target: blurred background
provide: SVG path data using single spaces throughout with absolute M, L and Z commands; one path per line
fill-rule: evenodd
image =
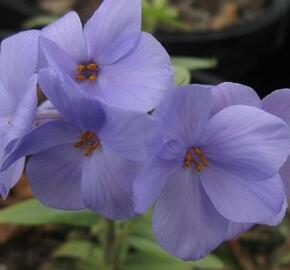
M 224 81 L 232 81 L 246 84 L 254 88 L 262 97 L 276 89 L 290 87 L 290 0 L 142 0 L 143 10 L 143 29 L 154 34 L 166 48 L 173 58 L 174 63 L 184 74 L 176 80 L 180 83 L 186 82 L 214 84 Z M 46 208 L 34 200 L 24 177 L 5 202 L 0 199 L 0 270 L 67 270 L 88 270 L 105 269 L 101 262 L 103 222 L 98 216 L 86 211 L 71 213 Z M 150 226 L 150 214 L 126 223 L 118 222 L 115 231 L 122 253 L 119 259 L 122 265 L 121 270 L 290 270 L 290 218 L 286 216 L 283 223 L 276 227 L 257 226 L 237 239 L 227 242 L 203 260 L 191 263 L 185 263 L 171 257 L 156 245 Z M 96 0 L 0 0 L 0 41 L 6 37 L 24 29 L 41 28 L 57 19 L 69 10 L 76 10 L 84 23 L 89 18 L 101 2 Z

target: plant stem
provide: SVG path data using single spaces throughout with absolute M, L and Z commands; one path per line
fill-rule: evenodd
M 117 246 L 116 239 L 117 241 L 116 232 L 116 222 L 108 219 L 104 219 L 104 234 L 105 232 L 104 239 L 104 264 L 106 268 L 106 269 L 115 270 L 119 270 L 119 263 L 117 251 Z
M 58 120 L 62 119 L 60 114 L 57 111 L 50 109 L 46 110 L 45 110 L 37 112 L 36 116 L 35 121 L 36 126 L 38 126 L 50 120 Z

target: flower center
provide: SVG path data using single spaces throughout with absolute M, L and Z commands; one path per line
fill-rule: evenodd
M 82 148 L 83 150 L 83 154 L 86 158 L 87 157 L 97 149 L 98 149 L 102 146 L 101 145 L 99 138 L 96 135 L 96 133 L 89 131 L 87 131 L 82 133 L 79 140 L 75 142 L 74 147 L 77 148 Z
M 80 81 L 88 80 L 91 81 L 96 81 L 100 70 L 100 68 L 95 62 L 91 62 L 87 64 L 81 64 L 77 65 L 76 69 L 76 73 L 75 80 Z
M 203 171 L 207 166 L 209 163 L 209 161 L 208 160 L 199 147 L 192 147 L 188 149 L 187 149 L 184 157 L 184 161 L 183 166 L 186 168 L 190 168 L 194 165 L 196 170 L 199 172 Z M 193 158 L 196 157 L 197 159 Z

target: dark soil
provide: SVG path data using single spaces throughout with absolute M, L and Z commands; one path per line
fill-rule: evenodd
M 39 269 L 44 262 L 48 261 L 52 252 L 64 241 L 66 236 L 66 232 L 65 228 L 49 226 L 44 226 L 40 227 L 19 227 L 15 232 L 13 237 L 4 245 L 0 246 L 0 270 L 32 270 Z

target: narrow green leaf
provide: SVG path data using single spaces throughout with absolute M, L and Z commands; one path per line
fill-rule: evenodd
M 152 231 L 151 224 L 143 223 L 139 222 L 141 223 L 131 223 L 130 226 L 128 234 L 132 236 L 142 237 L 142 238 L 154 241 L 154 236 Z
M 177 260 L 176 261 L 168 260 L 169 261 L 163 260 L 156 260 L 152 255 L 144 253 L 140 253 L 136 254 L 129 255 L 126 262 L 122 268 L 124 270 L 149 270 L 147 269 L 154 270 L 193 270 L 192 266 Z
M 207 69 L 214 68 L 217 64 L 217 60 L 214 58 L 204 58 L 186 57 L 172 57 L 172 61 L 174 65 L 179 66 L 181 66 L 187 69 L 192 70 Z
M 57 224 L 62 224 L 80 226 L 90 226 L 97 223 L 99 219 L 97 215 L 92 212 L 86 210 L 80 211 L 66 211 L 49 208 L 43 205 L 34 199 L 30 199 L 11 206 L 0 210 L 0 224 L 7 224 L 30 225 Z
M 154 241 L 154 237 L 151 224 L 151 219 L 152 209 L 150 209 L 144 214 L 130 221 L 128 221 L 128 230 L 127 234 L 130 236 L 136 237 L 136 236 L 141 238 L 149 240 Z
M 175 75 L 175 84 L 178 85 L 185 85 L 190 83 L 191 79 L 191 75 L 188 69 L 182 66 L 174 65 Z
M 127 240 L 131 246 L 135 248 L 139 252 L 134 254 L 129 254 L 125 265 L 127 270 L 135 269 L 138 270 L 148 269 L 153 270 L 189 270 L 198 269 L 215 270 L 222 269 L 224 266 L 222 262 L 218 258 L 213 255 L 209 255 L 206 257 L 200 260 L 192 262 L 185 262 L 177 259 L 171 256 L 154 242 L 150 240 L 138 237 L 130 236 L 127 239 Z
M 61 245 L 54 253 L 53 256 L 56 258 L 68 258 L 81 259 L 86 262 L 96 266 L 100 264 L 101 259 L 102 255 L 102 251 L 100 247 L 94 243 L 87 240 L 70 240 Z
M 154 270 L 220 270 L 224 268 L 224 265 L 218 259 L 211 255 L 201 260 L 193 262 L 186 262 L 173 258 L 168 255 L 167 258 L 156 258 L 150 254 L 144 253 L 138 253 L 128 256 L 127 260 L 122 268 L 124 270 L 149 270 L 147 269 Z
M 224 269 L 225 266 L 223 262 L 217 257 L 213 255 L 209 255 L 204 258 L 194 262 L 192 262 L 193 266 L 198 269 L 211 270 L 219 270 Z
M 150 240 L 145 239 L 140 237 L 129 236 L 127 239 L 127 240 L 131 246 L 137 249 L 142 252 L 149 253 L 147 254 L 152 254 L 156 256 L 167 257 L 167 255 L 165 251 L 154 242 Z

